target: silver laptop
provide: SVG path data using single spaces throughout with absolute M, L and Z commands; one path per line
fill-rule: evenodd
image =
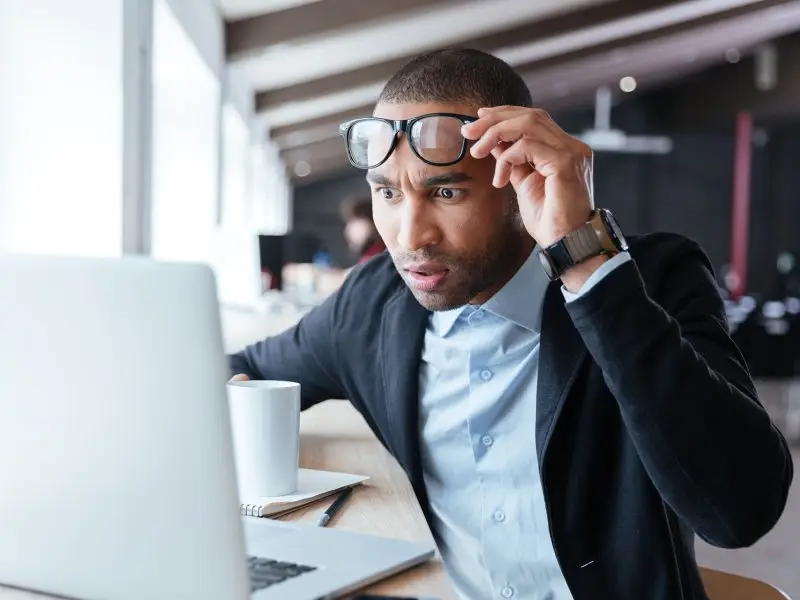
M 210 269 L 199 265 L 158 263 L 144 258 L 107 259 L 0 257 L 0 584 L 82 599 L 125 600 L 310 599 L 335 597 L 431 558 L 434 547 L 322 528 L 240 517 L 225 388 L 227 375 L 214 277 Z

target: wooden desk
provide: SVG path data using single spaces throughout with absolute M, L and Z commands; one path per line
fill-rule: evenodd
M 347 504 L 328 526 L 424 543 L 432 540 L 432 536 L 405 474 L 396 462 L 382 447 L 359 414 L 345 401 L 327 401 L 305 412 L 301 420 L 301 465 L 308 468 L 325 469 L 369 475 L 371 480 L 356 489 Z M 393 595 L 424 595 L 449 600 L 454 600 L 455 596 L 438 555 L 428 563 L 414 568 L 368 588 L 371 593 Z M 285 520 L 313 522 L 330 502 L 330 497 L 286 516 Z M 32 600 L 48 597 L 37 594 L 0 587 L 0 600 Z

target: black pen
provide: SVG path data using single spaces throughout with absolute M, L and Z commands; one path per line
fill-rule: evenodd
M 339 510 L 342 507 L 353 491 L 352 487 L 349 487 L 341 492 L 334 502 L 329 507 L 319 518 L 317 525 L 323 528 Z

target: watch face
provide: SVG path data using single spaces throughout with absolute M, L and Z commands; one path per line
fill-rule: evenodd
M 608 231 L 618 248 L 622 251 L 628 251 L 628 246 L 625 237 L 612 213 L 606 209 L 601 209 L 601 214 Z

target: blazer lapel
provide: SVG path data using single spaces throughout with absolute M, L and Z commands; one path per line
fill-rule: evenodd
M 419 384 L 420 368 L 425 331 L 429 312 L 417 302 L 410 291 L 403 285 L 403 289 L 390 300 L 384 313 L 381 335 L 381 366 L 382 370 L 387 417 L 392 437 L 391 444 L 397 460 L 406 471 L 418 494 L 424 493 L 420 447 L 420 434 L 418 421 L 419 407 Z
M 544 457 L 552 432 L 567 396 L 580 367 L 588 352 L 582 339 L 566 310 L 560 282 L 552 282 L 548 288 L 543 309 L 537 391 L 536 432 L 536 444 L 539 467 L 541 472 Z

